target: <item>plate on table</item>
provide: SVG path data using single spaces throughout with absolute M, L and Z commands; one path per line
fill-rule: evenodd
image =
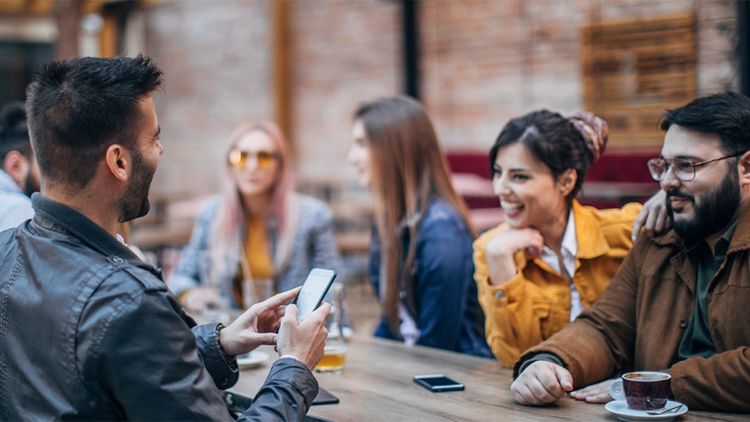
M 254 368 L 260 366 L 268 360 L 269 356 L 267 353 L 260 351 L 253 351 L 248 353 L 237 356 L 237 363 L 240 368 L 245 369 L 250 368 Z
M 683 406 L 675 412 L 669 412 L 659 415 L 650 415 L 644 410 L 636 410 L 628 408 L 626 401 L 622 400 L 608 402 L 605 406 L 605 409 L 611 413 L 615 414 L 619 420 L 624 421 L 669 421 L 686 413 L 688 410 L 687 406 L 677 401 L 668 400 L 665 407 L 660 410 L 671 408 L 679 405 Z

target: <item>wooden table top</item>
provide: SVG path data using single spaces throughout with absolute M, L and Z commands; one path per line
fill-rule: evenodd
M 572 420 L 579 421 L 598 420 L 616 421 L 615 417 L 607 412 L 603 405 L 588 404 L 569 399 L 560 400 L 557 404 L 544 407 L 526 407 L 513 402 L 509 387 L 512 381 L 512 371 L 503 368 L 495 361 L 424 347 L 406 347 L 401 343 L 356 335 L 349 344 L 346 364 L 341 373 L 316 373 L 319 384 L 340 399 L 340 404 L 312 406 L 308 414 L 338 421 L 482 421 L 486 420 L 527 421 Z M 437 393 L 430 392 L 412 381 L 413 375 L 442 373 L 464 384 L 466 391 Z M 270 367 L 270 362 L 258 368 L 242 370 L 239 382 L 232 390 L 252 397 L 263 383 Z M 713 420 L 730 421 L 749 420 L 747 415 L 690 411 L 677 421 Z M 276 356 L 272 349 L 262 349 L 272 356 Z

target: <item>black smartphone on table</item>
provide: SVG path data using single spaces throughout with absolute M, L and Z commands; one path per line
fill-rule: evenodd
M 234 392 L 224 392 L 224 399 L 229 411 L 236 417 L 238 417 L 248 409 L 252 405 L 253 399 L 247 396 Z M 319 387 L 318 393 L 311 405 L 339 404 L 339 399 L 328 391 L 321 387 Z M 324 418 L 306 415 L 304 421 L 326 422 L 330 420 Z
M 414 382 L 433 392 L 461 391 L 465 389 L 464 385 L 442 374 L 433 374 L 431 375 L 418 375 L 413 378 Z
M 292 303 L 296 304 L 298 308 L 298 321 L 301 321 L 320 306 L 335 279 L 336 275 L 335 271 L 327 269 L 313 268 L 310 272 L 297 296 Z
M 328 391 L 322 387 L 320 387 L 317 396 L 313 399 L 312 405 L 318 405 L 339 404 L 339 398 L 335 396 Z

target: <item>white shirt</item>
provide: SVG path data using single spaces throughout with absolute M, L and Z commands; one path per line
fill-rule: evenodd
M 0 205 L 0 231 L 16 227 L 25 221 L 33 217 L 34 212 L 32 207 L 30 198 L 25 195 L 9 175 L 0 169 Z
M 563 264 L 567 273 L 570 277 L 569 281 L 571 290 L 571 302 L 570 321 L 574 320 L 583 310 L 579 294 L 573 282 L 572 278 L 575 273 L 576 265 L 577 243 L 575 228 L 575 222 L 572 210 L 570 212 L 561 244 L 561 252 Z M 548 265 L 558 273 L 567 278 L 565 274 L 561 271 L 560 262 L 556 254 L 548 247 L 544 245 L 541 252 L 540 259 Z

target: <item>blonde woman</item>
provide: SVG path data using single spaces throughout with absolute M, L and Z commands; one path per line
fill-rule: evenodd
M 225 188 L 223 196 L 212 199 L 198 216 L 190 242 L 184 250 L 171 278 L 170 286 L 188 310 L 198 311 L 227 302 L 234 307 L 246 307 L 275 293 L 288 290 L 301 284 L 313 267 L 337 268 L 339 259 L 333 236 L 331 211 L 322 201 L 294 193 L 294 177 L 287 140 L 273 123 L 255 123 L 240 126 L 230 138 L 225 171 Z
M 429 346 L 487 357 L 492 357 L 482 332 L 483 317 L 476 298 L 476 287 L 472 281 L 473 268 L 471 254 L 473 232 L 464 204 L 451 185 L 449 172 L 430 120 L 421 105 L 413 99 L 398 96 L 377 100 L 360 106 L 354 115 L 353 134 L 354 141 L 349 152 L 348 161 L 356 167 L 360 184 L 371 188 L 374 196 L 376 228 L 371 246 L 370 275 L 382 305 L 382 319 L 375 332 L 376 336 L 402 340 L 406 343 Z

